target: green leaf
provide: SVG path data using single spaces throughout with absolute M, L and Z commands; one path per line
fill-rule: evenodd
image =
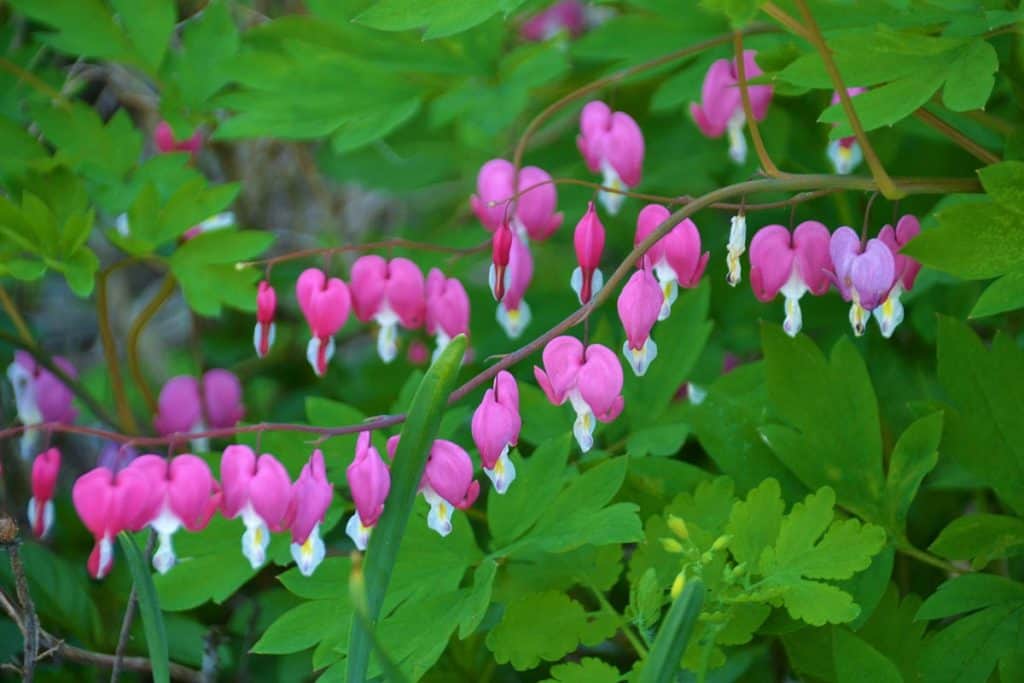
M 938 449 L 943 427 L 943 413 L 937 412 L 916 421 L 905 430 L 897 442 L 891 455 L 886 485 L 886 503 L 888 511 L 888 523 L 893 531 L 902 534 L 905 530 L 907 516 L 911 505 L 925 476 L 934 468 L 938 461 Z
M 1017 270 L 1006 274 L 998 279 L 988 286 L 979 298 L 971 312 L 969 317 L 973 319 L 980 318 L 1016 310 L 1024 307 L 1024 270 Z
M 971 43 L 963 50 L 955 61 L 950 64 L 943 93 L 943 104 L 952 111 L 965 111 L 984 108 L 995 83 L 995 75 L 999 67 L 998 55 L 993 47 L 982 38 Z
M 649 654 L 643 664 L 639 679 L 640 683 L 668 683 L 675 680 L 680 667 L 679 663 L 690 639 L 691 634 L 701 612 L 705 591 L 703 583 L 697 578 L 690 578 L 679 597 L 674 600 L 659 630 Z
M 188 23 L 182 32 L 182 51 L 172 55 L 173 75 L 185 103 L 194 107 L 204 106 L 208 99 L 224 86 L 230 79 L 227 66 L 238 50 L 240 43 L 238 31 L 232 19 L 227 0 L 213 0 L 205 6 L 201 17 Z
M 927 623 L 922 621 L 915 621 L 914 617 L 921 604 L 921 599 L 912 594 L 901 597 L 895 584 L 890 585 L 869 619 L 862 626 L 856 627 L 857 635 L 897 665 L 906 683 L 919 680 L 919 659 Z
M 990 607 L 1017 603 L 1018 609 L 1024 608 L 1024 584 L 999 576 L 989 574 L 973 573 L 957 577 L 942 584 L 921 606 L 916 616 L 916 620 L 930 620 L 939 619 Z
M 352 607 L 347 597 L 342 598 L 315 600 L 303 603 L 289 610 L 276 619 L 263 633 L 259 639 L 252 647 L 251 651 L 256 654 L 277 655 L 303 651 L 319 643 L 323 637 L 325 625 L 351 618 Z
M 421 97 L 414 97 L 401 104 L 352 118 L 343 123 L 331 137 L 331 143 L 335 152 L 340 154 L 358 149 L 388 135 L 406 123 L 417 114 L 422 104 Z
M 443 3 L 437 3 L 430 0 L 381 0 L 355 18 L 356 22 L 376 29 L 388 31 L 399 31 L 426 27 L 424 38 L 428 39 L 443 37 L 464 31 L 485 21 L 495 14 L 501 12 L 507 14 L 518 7 L 524 0 L 453 0 Z
M 934 683 L 985 683 L 993 672 L 999 659 L 1005 655 L 1021 651 L 1020 634 L 1024 624 L 1024 602 L 1017 600 L 1010 603 L 995 606 L 982 610 L 960 619 L 933 636 L 928 640 L 922 653 L 920 671 L 922 679 Z
M 933 552 L 943 557 L 953 560 L 971 560 L 974 568 L 980 570 L 995 559 L 1024 554 L 1024 520 L 1010 516 L 990 514 L 972 514 L 955 519 L 946 526 L 929 548 Z
M 1024 162 L 1018 161 L 1007 161 L 985 167 L 978 172 L 981 181 L 987 195 L 1003 207 L 1019 212 L 1024 212 Z
M 156 683 L 169 683 L 169 665 L 168 646 L 163 619 L 153 579 L 145 558 L 132 537 L 126 531 L 118 534 L 118 540 L 128 564 L 136 591 L 140 613 L 146 638 L 153 679 Z
M 523 460 L 514 454 L 513 459 L 517 472 L 517 482 L 504 495 L 490 495 L 487 500 L 488 524 L 495 544 L 502 545 L 510 543 L 524 533 L 534 524 L 561 489 L 569 453 L 571 436 L 567 434 L 547 440 L 538 446 L 528 460 Z
M 890 126 L 905 118 L 928 102 L 937 89 L 942 85 L 946 72 L 946 66 L 941 64 L 924 69 L 917 73 L 893 81 L 852 98 L 852 103 L 864 130 L 869 131 L 886 126 Z M 819 118 L 820 122 L 836 124 L 829 134 L 833 140 L 854 134 L 840 102 L 826 109 Z
M 466 601 L 464 609 L 464 613 L 459 625 L 459 638 L 464 640 L 474 633 L 483 620 L 490 603 L 493 585 L 498 565 L 492 559 L 485 559 L 478 567 L 474 575 L 474 581 L 472 591 Z
M 499 664 L 511 663 L 514 668 L 521 671 L 534 668 L 542 661 L 556 661 L 574 650 L 582 643 L 587 646 L 594 646 L 609 637 L 617 628 L 616 618 L 604 612 L 588 614 L 580 604 L 561 592 L 549 591 L 542 593 L 527 594 L 507 606 L 501 621 L 487 635 L 486 644 Z
M 904 251 L 923 264 L 964 279 L 987 279 L 1024 268 L 1024 233 L 1018 229 L 1021 215 L 994 202 L 973 202 L 946 207 L 937 211 L 938 227 L 923 232 L 906 246 Z
M 347 581 L 351 568 L 351 560 L 347 557 L 326 557 L 311 576 L 305 576 L 295 567 L 281 574 L 277 578 L 289 592 L 301 598 L 312 600 L 340 599 L 348 597 Z
M 648 454 L 656 456 L 668 456 L 676 454 L 684 443 L 689 433 L 689 425 L 682 422 L 673 422 L 673 423 L 649 427 L 632 432 L 627 439 L 627 453 L 632 457 L 641 457 Z
M 44 42 L 59 51 L 72 56 L 130 62 L 138 60 L 130 44 L 111 13 L 101 0 L 11 0 L 11 5 L 18 11 L 36 20 L 52 26 L 55 30 L 42 36 Z
M 113 5 L 118 14 L 120 22 L 136 51 L 150 68 L 155 71 L 160 67 L 171 36 L 173 32 L 177 14 L 176 5 L 172 0 L 112 0 Z
M 875 683 L 903 683 L 903 678 L 899 670 L 892 661 L 869 644 L 850 631 L 840 628 L 834 630 L 833 647 L 833 656 L 836 673 L 836 683 L 860 683 L 864 681 Z
M 465 337 L 460 335 L 455 338 L 436 361 L 429 368 L 414 397 L 403 428 L 391 472 L 392 483 L 387 506 L 375 529 L 370 541 L 364 565 L 366 600 L 366 616 L 370 628 L 375 628 L 396 561 L 401 540 L 412 509 L 424 465 L 451 391 L 467 344 Z M 369 634 L 360 621 L 354 618 L 349 641 L 347 671 L 349 680 L 363 680 L 366 676 L 371 646 Z
M 622 677 L 619 670 L 597 658 L 591 657 L 586 657 L 577 662 L 573 662 L 552 666 L 550 673 L 552 678 L 546 679 L 541 683 L 618 683 Z
M 762 0 L 701 0 L 701 5 L 709 9 L 723 14 L 729 19 L 731 24 L 735 27 L 741 27 L 753 20 L 758 11 Z
M 729 546 L 730 551 L 738 563 L 746 563 L 751 567 L 756 566 L 764 550 L 774 544 L 779 534 L 785 508 L 778 482 L 773 479 L 766 479 L 761 486 L 749 492 L 745 501 L 738 501 L 733 506 L 726 532 L 732 536 Z

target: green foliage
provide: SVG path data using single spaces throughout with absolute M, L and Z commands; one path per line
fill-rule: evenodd
M 581 659 L 578 663 L 561 664 L 551 668 L 552 678 L 546 680 L 542 683 L 616 683 L 620 680 L 621 674 L 616 668 L 605 663 L 598 659 L 589 657 Z
M 157 683 L 167 683 L 170 679 L 169 675 L 168 642 L 162 613 L 150 570 L 145 557 L 132 537 L 125 532 L 118 534 L 119 544 L 123 551 L 130 570 L 138 601 L 139 611 L 143 622 L 153 679 Z
M 948 524 L 930 546 L 931 551 L 942 557 L 957 560 L 971 560 L 974 568 L 978 571 L 995 559 L 1009 557 L 1024 554 L 1024 521 L 1019 518 L 1005 515 L 975 514 L 957 518 Z

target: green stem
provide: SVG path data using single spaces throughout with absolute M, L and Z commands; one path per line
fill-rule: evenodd
M 615 609 L 600 590 L 591 584 L 586 585 L 604 611 L 615 616 L 623 633 L 629 641 L 638 655 L 642 658 L 646 657 L 648 653 L 647 649 L 638 636 L 634 633 L 628 620 L 619 612 Z
M 746 75 L 743 44 L 743 34 L 738 31 L 734 34 L 734 44 L 735 60 L 742 105 L 747 126 L 749 130 L 754 147 L 765 174 L 770 177 L 779 178 L 782 174 L 769 156 L 763 141 L 756 118 L 753 112 Z
M 120 421 L 120 426 L 124 431 L 134 434 L 138 433 L 138 427 L 128 401 L 118 361 L 116 345 L 109 320 L 108 293 L 108 277 L 121 266 L 117 264 L 99 273 L 96 280 L 96 310 L 101 342 Z
M 12 323 L 25 344 L 34 346 L 35 342 L 27 324 L 18 309 L 14 302 L 2 284 L 0 284 L 0 304 L 11 319 Z
M 148 385 L 142 369 L 139 357 L 139 339 L 146 326 L 164 304 L 173 294 L 176 288 L 176 282 L 173 275 L 167 274 L 164 279 L 160 288 L 139 314 L 130 328 L 127 339 L 127 357 L 130 371 L 139 390 L 144 399 L 151 414 L 155 415 L 158 411 L 157 401 Z
M 955 575 L 959 575 L 969 571 L 957 567 L 951 563 L 941 559 L 923 550 L 917 548 L 906 541 L 899 541 L 895 547 L 897 551 L 907 556 L 934 567 L 944 572 Z

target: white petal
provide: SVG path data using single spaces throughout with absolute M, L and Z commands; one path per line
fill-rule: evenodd
M 350 518 L 346 526 L 346 533 L 352 540 L 358 550 L 365 551 L 372 531 L 372 527 L 367 527 L 363 525 L 357 511 Z
M 888 297 L 881 305 L 874 309 L 873 314 L 877 321 L 883 337 L 890 338 L 899 324 L 904 320 L 904 308 L 900 300 L 900 292 L 898 288 L 893 290 Z
M 430 506 L 430 510 L 427 518 L 428 526 L 444 538 L 452 532 L 452 513 L 453 509 L 450 503 L 442 498 L 437 494 L 428 486 L 423 491 L 424 497 Z
M 645 375 L 651 364 L 657 356 L 658 350 L 657 345 L 652 338 L 648 337 L 643 346 L 639 349 L 632 349 L 629 345 L 628 339 L 623 345 L 622 350 L 623 354 L 635 375 L 639 377 Z
M 14 390 L 16 407 L 19 421 L 24 425 L 33 425 L 42 423 L 43 419 L 36 400 L 34 379 L 30 371 L 15 361 L 7 368 L 7 375 Z
M 611 215 L 616 215 L 627 197 L 623 194 L 601 190 L 599 193 L 598 200 Z M 622 191 L 628 188 L 611 165 L 603 161 L 601 165 L 602 175 L 602 186 L 611 188 Z
M 306 355 L 309 363 L 318 377 L 323 376 L 326 372 L 326 366 L 334 355 L 335 347 L 335 342 L 333 337 L 329 338 L 325 354 L 325 366 L 322 372 L 318 367 L 317 358 L 321 343 L 320 339 L 314 336 L 308 342 Z
M 522 333 L 529 324 L 532 317 L 530 308 L 525 300 L 521 300 L 518 309 L 512 310 L 506 309 L 503 303 L 498 305 L 496 313 L 496 319 L 510 339 L 516 339 L 520 337 Z
M 115 228 L 119 235 L 123 237 L 128 237 L 130 234 L 130 226 L 127 214 L 123 213 L 116 217 L 115 222 Z
M 569 393 L 569 398 L 572 405 L 577 414 L 577 418 L 574 422 L 573 433 L 583 453 L 588 452 L 593 446 L 594 441 L 593 437 L 593 433 L 596 427 L 596 419 L 590 407 L 582 398 L 577 390 L 574 390 Z
M 109 573 L 113 560 L 113 547 L 111 537 L 103 537 L 99 543 L 99 553 L 97 573 L 97 578 L 103 578 Z
M 591 297 L 596 296 L 599 291 L 603 288 L 604 284 L 603 272 L 599 269 L 595 269 L 592 277 L 591 290 Z
M 391 363 L 397 355 L 397 325 L 393 323 L 383 323 L 379 329 L 377 339 L 377 348 L 378 354 L 384 363 Z
M 851 173 L 862 161 L 863 155 L 860 147 L 858 143 L 854 142 L 848 147 L 841 145 L 839 140 L 832 140 L 827 147 L 827 154 L 832 163 L 837 174 L 844 175 Z
M 451 338 L 442 330 L 438 329 L 438 330 L 435 336 L 435 349 L 432 355 L 431 361 L 434 362 L 438 359 L 445 349 L 451 342 Z
M 747 145 L 744 133 L 745 117 L 743 109 L 739 108 L 730 119 L 727 125 L 728 138 L 729 142 L 729 156 L 736 164 L 741 165 L 745 163 L 747 155 Z
M 662 279 L 659 274 L 659 280 L 662 288 L 663 296 L 663 300 L 662 307 L 659 313 L 658 320 L 662 321 L 666 319 L 670 316 L 671 308 L 678 295 L 678 283 L 674 276 L 670 279 Z
M 291 553 L 301 574 L 308 577 L 312 575 L 315 570 L 325 557 L 325 547 L 319 533 L 319 524 L 316 524 L 305 542 L 301 545 L 294 543 L 290 544 Z
M 199 438 L 194 438 L 190 440 L 191 447 L 192 451 L 197 453 L 210 451 L 209 440 L 206 436 Z M 200 420 L 190 431 L 194 433 L 200 433 L 206 431 L 207 429 L 206 425 Z
M 203 232 L 221 229 L 235 225 L 236 221 L 234 213 L 230 211 L 215 214 L 215 215 L 199 223 L 198 226 Z
M 581 268 L 578 265 L 572 272 L 570 279 L 570 285 L 572 289 L 576 294 L 578 299 L 581 299 L 581 294 L 583 283 L 583 276 Z
M 865 331 L 867 321 L 871 315 L 855 300 L 851 305 L 849 316 L 851 326 L 856 336 L 862 336 Z
M 266 561 L 266 550 L 270 542 L 270 531 L 262 519 L 255 517 L 256 523 L 252 523 L 253 519 L 247 520 L 245 514 L 242 521 L 246 523 L 246 529 L 242 537 L 242 553 L 250 562 L 253 569 L 259 569 Z
M 508 456 L 510 448 L 508 444 L 506 444 L 493 469 L 483 468 L 485 474 L 491 481 L 497 494 L 504 494 L 507 490 L 509 486 L 516 477 L 516 471 L 514 465 Z
M 800 331 L 802 327 L 802 313 L 799 301 L 799 297 L 791 297 L 787 296 L 784 303 L 785 317 L 783 324 L 784 331 L 791 337 L 795 337 Z
M 42 529 L 39 538 L 44 538 L 48 536 L 53 527 L 55 514 L 53 501 L 46 501 L 42 506 Z M 34 534 L 37 521 L 37 511 L 38 505 L 34 497 L 29 501 L 27 514 L 30 528 Z
M 727 283 L 735 287 L 742 279 L 742 270 L 741 257 L 746 250 L 746 220 L 744 214 L 737 214 L 731 218 L 730 234 L 727 247 Z
M 691 382 L 688 386 L 687 394 L 689 402 L 695 405 L 701 405 L 707 396 L 707 390 Z
M 152 561 L 153 566 L 160 574 L 164 574 L 174 566 L 176 562 L 176 558 L 173 547 L 171 534 L 163 533 L 158 534 L 159 544 L 157 549 L 153 556 Z
M 261 353 L 260 343 L 262 340 L 263 323 L 257 322 L 254 329 L 254 333 L 253 342 L 256 353 L 259 358 L 263 358 L 266 354 Z M 267 336 L 267 349 L 268 353 L 273 346 L 276 335 L 276 323 L 270 322 Z

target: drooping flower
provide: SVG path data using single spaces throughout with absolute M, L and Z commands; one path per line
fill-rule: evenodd
M 862 246 L 860 238 L 852 228 L 842 226 L 832 235 L 829 248 L 834 271 L 835 282 L 844 300 L 852 302 L 849 317 L 855 335 L 862 336 L 871 312 L 887 298 L 896 280 L 896 261 L 890 248 L 881 239 L 872 239 Z
M 828 291 L 830 285 L 828 273 L 830 269 L 828 229 L 818 221 L 804 221 L 791 233 L 782 225 L 769 225 L 759 230 L 753 237 L 750 247 L 750 282 L 755 295 L 762 302 L 771 301 L 780 291 L 785 299 L 785 317 L 783 328 L 788 335 L 796 337 L 802 326 L 802 314 L 799 303 L 800 298 L 808 291 L 817 297 Z
M 276 292 L 267 280 L 262 280 L 259 284 L 257 296 L 257 323 L 254 330 L 254 346 L 258 357 L 262 358 L 266 356 L 274 342 L 276 331 L 276 326 L 274 321 L 277 303 Z
M 477 193 L 471 197 L 472 209 L 486 229 L 494 231 L 506 225 L 522 239 L 544 240 L 560 227 L 563 221 L 563 214 L 557 211 L 557 190 L 548 172 L 534 166 L 528 166 L 520 169 L 518 180 L 514 187 L 515 169 L 513 164 L 503 159 L 493 159 L 482 165 L 477 178 Z M 524 193 L 513 199 L 516 192 Z
M 506 223 L 496 229 L 492 236 L 492 261 L 489 271 L 489 285 L 495 300 L 499 302 L 503 301 L 507 289 L 510 285 L 511 275 L 508 269 L 510 263 L 512 246 L 516 236 Z
M 592 202 L 590 202 L 586 212 L 577 224 L 574 234 L 574 246 L 579 266 L 573 270 L 570 281 L 571 287 L 576 293 L 581 304 L 587 303 L 603 286 L 603 275 L 599 266 L 605 243 L 605 229 L 597 215 Z
M 302 273 L 296 282 L 296 298 L 311 330 L 311 338 L 307 346 L 307 359 L 317 376 L 322 376 L 326 373 L 328 361 L 333 357 L 335 346 L 333 337 L 341 328 L 348 318 L 351 301 L 349 289 L 343 281 L 337 278 L 329 278 L 319 269 L 309 268 Z
M 31 479 L 32 498 L 30 498 L 28 506 L 28 518 L 33 534 L 39 538 L 46 537 L 54 524 L 54 510 L 53 499 L 61 462 L 61 454 L 57 448 L 50 448 L 35 457 L 32 468 Z
M 730 157 L 738 164 L 744 164 L 747 154 L 747 145 L 743 131 L 746 120 L 735 59 L 721 59 L 714 62 L 708 70 L 703 83 L 700 104 L 691 103 L 690 112 L 697 126 L 706 137 L 717 138 L 728 132 Z M 764 119 L 773 94 L 773 87 L 765 85 L 751 85 L 748 89 L 753 115 L 758 122 Z M 746 50 L 744 54 L 744 71 L 748 82 L 763 73 L 755 61 L 756 51 Z
M 535 42 L 545 41 L 564 32 L 574 39 L 583 34 L 586 28 L 586 12 L 584 4 L 579 0 L 560 0 L 542 11 L 528 18 L 520 27 L 520 36 L 525 40 Z
M 860 164 L 863 159 L 862 151 L 854 135 L 830 141 L 827 147 L 827 154 L 832 163 L 836 173 L 843 175 L 848 174 Z M 857 87 L 847 88 L 847 93 L 851 98 L 866 92 L 867 88 Z M 831 101 L 832 105 L 838 104 L 840 100 L 839 92 L 834 92 Z
M 120 444 L 113 442 L 107 442 L 103 447 L 97 459 L 97 466 L 106 468 L 116 473 L 131 464 L 139 454 L 135 449 L 124 444 Z
M 452 508 L 467 509 L 474 503 L 479 494 L 480 488 L 479 483 L 473 479 L 473 465 L 470 456 L 458 445 L 448 440 L 438 439 L 432 443 L 419 488 L 430 507 L 427 519 L 428 526 L 442 536 L 447 536 L 452 530 Z M 389 456 L 393 459 L 400 437 L 396 435 L 389 438 L 387 445 Z
M 532 254 L 526 242 L 514 236 L 511 240 L 505 277 L 506 287 L 496 311 L 496 319 L 510 339 L 517 339 L 529 324 L 532 318 L 531 310 L 524 297 L 533 276 L 534 267 Z
M 903 247 L 920 233 L 920 223 L 916 217 L 908 214 L 901 217 L 894 228 L 890 225 L 885 225 L 877 238 L 888 247 L 894 258 L 895 274 L 894 284 L 887 297 L 880 306 L 876 307 L 873 312 L 882 334 L 886 338 L 890 338 L 896 327 L 903 321 L 904 309 L 900 299 L 902 293 L 911 290 L 922 265 L 913 258 L 901 253 Z
M 287 514 L 288 524 L 292 534 L 291 553 L 301 573 L 305 576 L 310 576 L 325 556 L 325 547 L 320 535 L 319 529 L 333 497 L 333 485 L 327 480 L 323 454 L 318 448 L 312 454 L 309 461 L 304 465 L 299 476 L 292 489 L 291 504 Z
M 21 438 L 21 456 L 27 460 L 36 450 L 39 432 L 31 427 L 45 422 L 74 423 L 78 412 L 72 405 L 73 393 L 59 378 L 37 362 L 27 351 L 15 351 L 13 363 L 7 368 L 7 375 L 14 391 L 15 403 L 19 421 L 27 427 Z M 54 356 L 53 363 L 72 379 L 77 379 L 77 371 L 65 357 Z
M 87 562 L 89 574 L 96 579 L 101 579 L 109 573 L 113 562 L 113 538 L 122 531 L 140 531 L 155 515 L 159 501 L 146 474 L 139 469 L 129 467 L 116 473 L 101 467 L 83 474 L 75 483 L 72 490 L 72 498 L 75 509 L 86 527 L 94 536 L 95 544 Z
M 159 152 L 163 153 L 178 152 L 189 152 L 194 158 L 203 146 L 203 136 L 201 131 L 197 130 L 189 138 L 179 139 L 175 138 L 173 130 L 167 121 L 160 121 L 154 130 L 153 141 Z
M 155 513 L 149 524 L 157 534 L 158 547 L 152 559 L 153 567 L 163 575 L 175 565 L 176 558 L 171 537 L 183 526 L 191 532 L 204 529 L 220 503 L 220 489 L 205 461 L 192 454 L 179 455 L 169 461 L 162 456 L 149 454 L 136 458 L 129 467 L 144 474 L 153 496 L 158 501 Z
M 360 551 L 365 551 L 372 530 L 383 511 L 390 488 L 390 472 L 376 448 L 372 445 L 370 432 L 360 432 L 357 442 L 355 460 L 346 468 L 346 477 L 356 509 L 346 526 L 346 532 Z
M 397 328 L 399 324 L 407 329 L 415 329 L 423 324 L 425 308 L 425 282 L 420 268 L 410 260 L 401 257 L 388 260 L 376 255 L 365 255 L 356 260 L 351 271 L 351 293 L 352 305 L 356 316 L 361 322 L 376 321 L 380 327 L 377 338 L 378 355 L 386 363 L 392 362 L 397 355 Z
M 688 217 L 677 225 L 649 249 L 643 261 L 652 268 L 663 290 L 663 304 L 658 319 L 663 320 L 669 317 L 672 305 L 677 298 L 679 287 L 690 288 L 696 287 L 705 270 L 710 252 L 701 253 L 701 241 L 699 229 Z M 638 216 L 635 243 L 639 244 L 670 216 L 670 212 L 663 206 L 652 204 L 643 208 Z
M 158 398 L 158 410 L 154 420 L 154 427 L 161 436 L 201 432 L 207 429 L 221 429 L 235 426 L 244 415 L 241 383 L 234 374 L 225 369 L 211 369 L 203 375 L 202 388 L 196 378 L 189 376 L 178 376 L 170 379 L 162 388 Z M 208 439 L 193 439 L 193 448 L 198 451 L 208 450 Z
M 651 337 L 651 331 L 661 312 L 664 296 L 662 288 L 648 269 L 642 268 L 634 273 L 623 288 L 617 301 L 617 310 L 627 336 L 622 348 L 623 354 L 636 376 L 643 376 L 658 354 L 658 346 Z
M 461 282 L 455 278 L 447 278 L 441 270 L 434 268 L 429 272 L 426 283 L 426 329 L 429 334 L 435 335 L 436 344 L 432 360 L 436 360 L 454 337 L 460 334 L 469 335 L 470 309 L 469 298 Z
M 290 478 L 285 468 L 274 456 L 267 454 L 260 455 L 258 459 L 248 446 L 232 445 L 224 450 L 220 468 L 222 488 L 221 510 L 225 517 L 231 519 L 240 516 L 246 530 L 242 537 L 242 552 L 255 570 L 266 562 L 266 550 L 270 541 L 270 532 L 282 532 L 287 526 L 287 514 L 291 505 L 292 491 Z
M 577 338 L 561 336 L 549 341 L 542 354 L 544 368 L 534 367 L 535 377 L 551 403 L 560 406 L 568 399 L 577 415 L 573 431 L 582 451 L 587 453 L 593 445 L 593 432 L 596 426 L 595 419 L 604 422 L 611 422 L 621 413 L 623 406 L 622 388 L 623 384 L 623 375 L 621 367 L 614 353 L 603 345 L 595 344 L 585 347 Z
M 641 179 L 645 149 L 642 131 L 634 119 L 626 113 L 612 111 L 603 101 L 592 101 L 583 107 L 580 118 L 580 134 L 577 138 L 577 145 L 591 173 L 602 173 L 602 186 L 621 191 L 637 186 Z M 598 198 L 612 216 L 617 214 L 625 198 L 624 194 L 601 191 Z
M 495 377 L 492 387 L 487 390 L 480 404 L 474 413 L 471 424 L 473 438 L 481 457 L 485 474 L 492 482 L 497 493 L 502 495 L 515 478 L 516 470 L 509 457 L 510 449 L 517 444 L 522 423 L 519 411 L 519 396 L 516 381 L 511 374 L 503 370 Z
M 727 281 L 730 286 L 736 286 L 742 278 L 742 271 L 741 256 L 746 250 L 746 216 L 741 212 L 731 218 L 730 232 L 727 247 Z

